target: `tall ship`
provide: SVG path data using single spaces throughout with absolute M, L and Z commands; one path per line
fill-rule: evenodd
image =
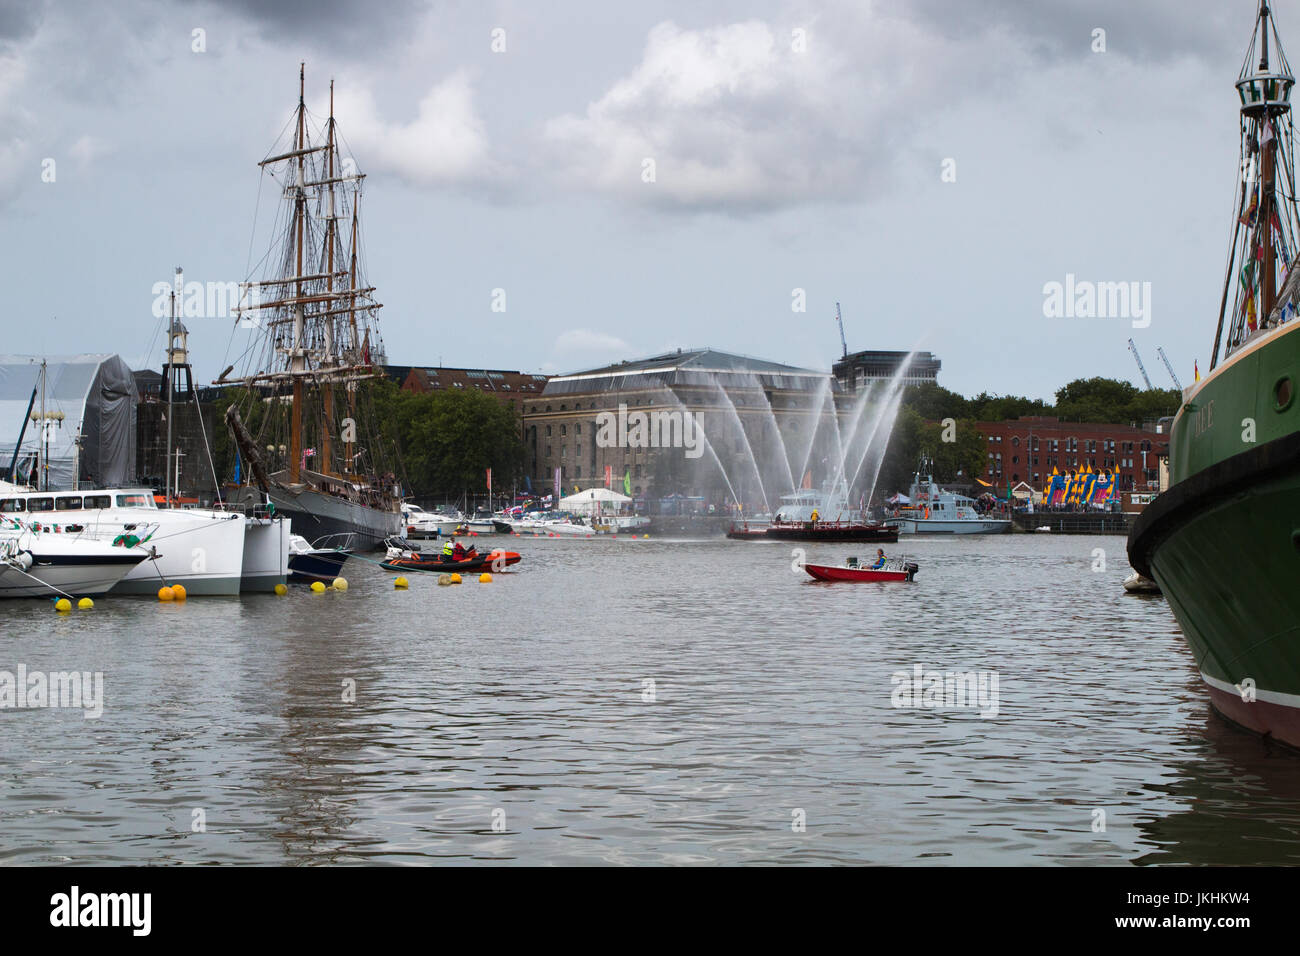
M 1214 708 L 1231 722 L 1294 748 L 1300 748 L 1300 554 L 1300 407 L 1295 403 L 1300 364 L 1300 268 L 1296 267 L 1298 229 L 1291 96 L 1294 82 L 1268 2 L 1260 2 L 1244 64 L 1236 84 L 1240 103 L 1240 167 L 1225 280 L 1208 373 L 1186 389 L 1171 429 L 1170 486 L 1144 510 L 1131 531 L 1127 549 L 1134 570 L 1157 581 L 1191 649 Z
M 943 489 L 933 480 L 933 467 L 928 458 L 922 458 L 909 490 L 909 502 L 900 506 L 895 516 L 885 522 L 902 533 L 915 534 L 987 534 L 1009 532 L 1012 520 L 982 513 L 973 499 Z
M 226 419 L 238 445 L 251 496 L 266 495 L 275 513 L 291 518 L 293 532 L 313 542 L 329 535 L 351 534 L 354 548 L 374 548 L 403 529 L 400 496 L 391 461 L 385 460 L 364 384 L 379 374 L 373 357 L 383 352 L 376 314 L 381 307 L 360 266 L 360 202 L 363 177 L 351 156 L 341 155 L 331 82 L 329 114 L 320 128 L 305 106 L 305 69 L 300 66 L 300 97 L 288 127 L 289 134 L 259 164 L 282 198 L 261 278 L 242 283 L 238 321 L 260 338 L 261 348 L 251 347 L 249 368 L 240 378 L 219 377 L 217 384 L 245 386 L 244 399 L 229 408 Z

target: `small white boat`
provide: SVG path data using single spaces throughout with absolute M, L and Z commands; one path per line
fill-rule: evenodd
M 107 593 L 131 571 L 148 559 L 145 552 L 84 537 L 19 529 L 9 531 L 0 541 L 0 560 L 4 573 L 0 574 L 0 598 L 33 597 L 93 597 Z
M 1161 588 L 1157 582 L 1133 570 L 1131 575 L 1125 579 L 1122 585 L 1127 593 L 1152 594 L 1162 594 Z
M 401 507 L 405 529 L 405 537 L 414 539 L 425 538 L 437 538 L 442 532 L 441 523 L 435 515 L 411 503 L 403 502 Z M 454 525 L 447 532 L 454 530 Z

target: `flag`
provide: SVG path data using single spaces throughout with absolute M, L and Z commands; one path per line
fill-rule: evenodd
M 241 459 L 239 453 L 236 451 L 236 455 L 234 471 L 234 484 L 238 486 L 241 482 Z
M 608 489 L 612 488 L 612 466 L 606 465 L 604 469 L 605 473 L 605 479 L 604 483 L 606 488 Z
M 811 470 L 808 470 L 805 475 L 802 483 L 801 488 L 805 490 L 810 490 L 814 487 L 812 483 L 813 479 Z
M 492 491 L 492 469 L 487 467 L 486 472 L 486 476 L 487 488 L 489 496 L 491 495 Z
M 1194 381 L 1199 382 L 1199 368 L 1198 364 L 1194 359 Z
M 1242 214 L 1239 218 L 1240 224 L 1249 226 L 1253 224 L 1258 204 L 1258 193 L 1257 188 L 1252 191 L 1249 206 Z
M 562 475 L 561 467 L 557 466 L 554 470 L 554 500 L 558 503 L 562 493 L 562 485 L 561 481 Z
M 631 495 L 630 468 L 625 470 L 624 483 L 624 493 L 629 496 Z

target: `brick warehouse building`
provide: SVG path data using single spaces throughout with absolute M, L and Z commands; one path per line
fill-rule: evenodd
M 1084 468 L 1118 472 L 1118 490 L 1122 492 L 1158 491 L 1160 458 L 1168 455 L 1169 436 L 1152 428 L 1140 428 L 1129 425 L 1069 422 L 1047 416 L 1030 416 L 1001 422 L 978 422 L 977 427 L 985 438 L 987 447 L 986 467 L 982 479 L 995 485 L 995 492 L 1005 496 L 1007 487 L 1024 480 L 1040 491 L 1055 469 L 1063 475 Z
M 474 389 L 491 394 L 506 405 L 513 401 L 520 410 L 527 399 L 541 394 L 548 379 L 546 375 L 520 372 L 516 370 L 460 368 L 386 365 L 383 372 L 405 390 L 421 393 L 454 389 Z

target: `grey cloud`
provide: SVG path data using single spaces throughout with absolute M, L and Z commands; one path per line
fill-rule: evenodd
M 46 7 L 44 3 L 37 0 L 0 0 L 0 53 L 31 38 L 37 32 L 43 19 Z

